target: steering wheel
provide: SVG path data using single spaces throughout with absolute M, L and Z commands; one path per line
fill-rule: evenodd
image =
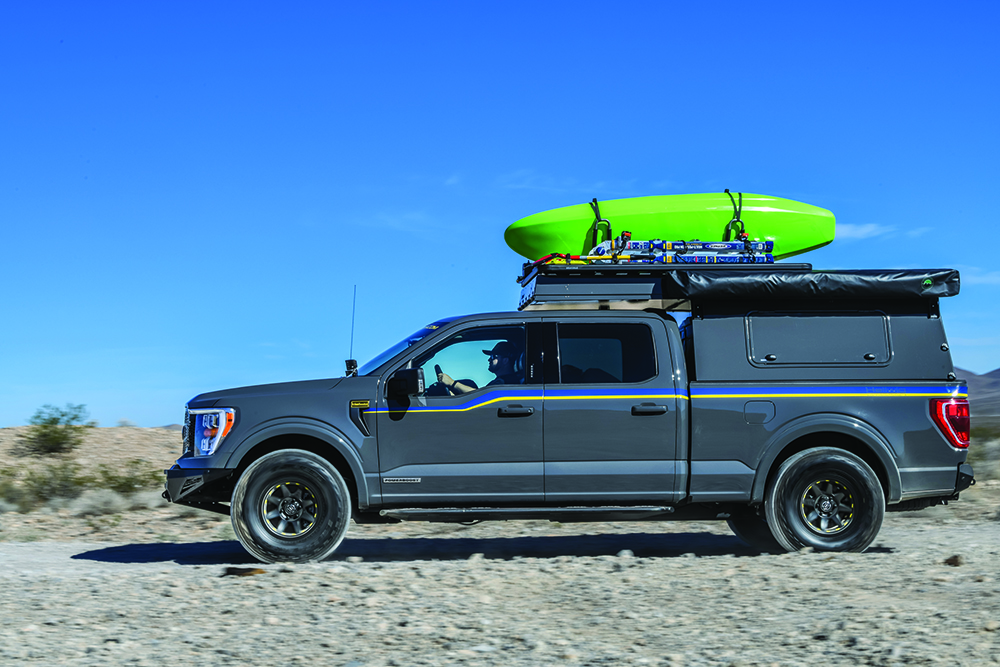
M 426 387 L 424 396 L 451 396 L 460 395 L 460 392 L 453 392 L 450 387 L 439 381 L 437 381 Z M 474 389 L 478 389 L 478 384 L 474 381 L 470 379 L 460 379 L 455 381 Z M 434 368 L 435 372 L 435 377 L 443 372 L 440 365 L 435 364 Z
M 426 387 L 424 395 L 427 396 L 448 396 L 452 395 L 451 390 L 443 383 L 439 381 L 435 381 L 435 382 Z M 443 372 L 439 364 L 434 364 L 435 378 Z

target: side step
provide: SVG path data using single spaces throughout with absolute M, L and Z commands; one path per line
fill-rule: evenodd
M 384 509 L 379 512 L 380 516 L 402 520 L 417 521 L 454 522 L 538 519 L 563 522 L 579 522 L 625 520 L 638 520 L 672 514 L 676 509 L 671 506 L 603 506 L 599 507 L 564 507 L 460 508 L 414 508 Z

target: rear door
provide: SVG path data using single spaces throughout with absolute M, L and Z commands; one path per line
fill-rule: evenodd
M 658 317 L 629 317 L 625 318 L 605 317 L 589 319 L 577 317 L 546 319 L 544 437 L 545 500 L 553 503 L 618 503 L 665 502 L 676 500 L 682 487 L 678 478 L 676 429 L 678 393 L 675 388 L 665 326 Z M 556 354 L 557 363 L 548 363 L 551 354 Z

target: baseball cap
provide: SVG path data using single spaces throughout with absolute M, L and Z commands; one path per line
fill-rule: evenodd
M 500 341 L 494 346 L 492 350 L 482 350 L 483 353 L 490 356 L 495 355 L 506 357 L 515 357 L 519 352 L 517 347 L 508 341 Z

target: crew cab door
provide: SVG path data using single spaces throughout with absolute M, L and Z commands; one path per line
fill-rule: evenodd
M 545 498 L 547 502 L 614 503 L 670 502 L 680 497 L 683 486 L 677 462 L 677 404 L 682 393 L 675 386 L 664 321 L 654 316 L 584 318 L 566 316 L 557 320 L 545 318 L 545 387 L 544 438 Z
M 445 333 L 440 340 L 420 349 L 409 360 L 390 371 L 385 377 L 402 368 L 423 368 L 427 389 L 420 395 L 409 397 L 390 397 L 383 387 L 376 412 L 382 497 L 385 505 L 456 506 L 475 504 L 536 503 L 543 499 L 542 440 L 542 388 L 539 371 L 536 384 L 531 384 L 525 365 L 539 351 L 530 349 L 525 323 L 500 320 L 470 323 Z M 503 349 L 516 349 L 512 372 L 506 375 L 506 382 L 498 383 L 498 376 L 490 372 L 491 354 L 499 343 Z M 437 382 L 438 368 L 463 387 L 473 389 L 466 393 L 453 392 Z

